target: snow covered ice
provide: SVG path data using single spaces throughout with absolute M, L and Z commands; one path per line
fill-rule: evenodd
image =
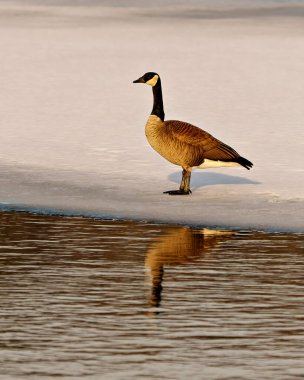
M 303 231 L 304 177 L 303 173 L 304 115 L 303 107 L 304 91 L 304 5 L 300 2 L 228 2 L 188 1 L 186 6 L 176 0 L 156 7 L 145 6 L 145 2 L 130 2 L 131 6 L 123 7 L 118 3 L 95 0 L 73 6 L 73 2 L 39 1 L 14 2 L 0 1 L 1 84 L 0 89 L 1 136 L 0 145 L 0 202 L 3 207 L 58 210 L 66 213 L 191 224 L 286 231 Z M 162 192 L 179 187 L 182 169 L 164 160 L 149 146 L 144 134 L 144 126 L 152 108 L 152 92 L 150 87 L 134 85 L 132 81 L 148 71 L 158 72 L 162 80 L 166 118 L 186 121 L 203 128 L 253 162 L 253 169 L 233 168 L 194 170 L 191 180 L 192 195 L 187 197 L 170 197 Z

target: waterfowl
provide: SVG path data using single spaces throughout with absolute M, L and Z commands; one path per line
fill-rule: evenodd
M 152 86 L 154 99 L 153 108 L 145 127 L 145 131 L 147 139 L 151 146 L 162 156 L 170 162 L 174 164 L 182 167 L 182 178 L 179 190 L 172 190 L 163 192 L 172 195 L 186 195 L 191 193 L 190 184 L 191 172 L 193 168 L 213 168 L 239 165 L 244 167 L 249 170 L 253 165 L 250 161 L 245 158 L 240 156 L 234 149 L 217 139 L 207 132 L 189 123 L 176 120 L 165 120 L 161 82 L 160 76 L 154 72 L 148 72 L 138 79 L 133 81 L 133 83 L 143 83 Z

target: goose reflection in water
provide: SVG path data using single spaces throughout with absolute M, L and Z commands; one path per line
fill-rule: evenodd
M 173 266 L 184 265 L 192 262 L 211 253 L 216 245 L 230 237 L 234 232 L 230 231 L 203 229 L 192 229 L 179 227 L 172 230 L 153 242 L 147 252 L 145 262 L 150 287 L 149 300 L 149 308 L 156 308 L 160 306 L 162 289 L 162 285 L 164 277 L 164 268 L 167 266 Z M 147 315 L 154 315 L 159 313 L 151 311 Z

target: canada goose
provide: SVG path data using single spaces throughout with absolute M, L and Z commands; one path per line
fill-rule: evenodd
M 161 80 L 158 74 L 154 72 L 148 72 L 132 83 L 145 83 L 152 86 L 154 101 L 152 112 L 146 124 L 145 129 L 146 136 L 151 146 L 162 156 L 172 163 L 182 167 L 182 178 L 179 190 L 174 190 L 163 192 L 172 195 L 186 195 L 191 193 L 190 186 L 191 168 L 214 168 L 228 166 L 235 166 L 240 165 L 249 170 L 253 165 L 250 161 L 242 157 L 233 149 L 203 130 L 186 122 L 175 120 L 170 120 L 164 121 L 165 116 L 164 112 L 162 94 Z

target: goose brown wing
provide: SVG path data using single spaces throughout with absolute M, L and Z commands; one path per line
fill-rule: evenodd
M 199 146 L 203 147 L 207 149 L 215 146 L 217 140 L 211 135 L 207 132 L 189 123 L 184 122 L 176 120 L 169 120 L 164 122 L 167 133 L 171 135 L 173 138 L 178 140 L 182 143 L 189 144 L 195 146 Z
M 207 132 L 197 127 L 185 122 L 174 120 L 169 120 L 164 122 L 166 128 L 166 132 L 170 134 L 173 138 L 184 144 L 190 145 L 200 154 L 202 163 L 205 158 L 212 160 L 228 161 L 236 159 L 240 156 L 234 149 L 223 143 L 217 139 Z

